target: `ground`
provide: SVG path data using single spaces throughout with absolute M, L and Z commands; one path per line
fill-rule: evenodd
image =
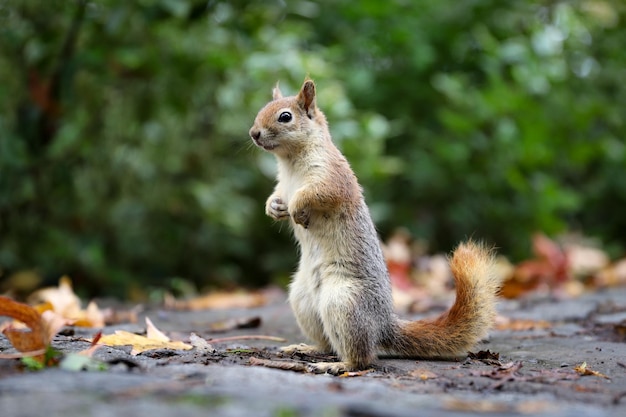
M 0 408 L 2 417 L 83 416 L 113 417 L 138 415 L 154 417 L 219 416 L 413 416 L 418 415 L 447 416 L 487 413 L 494 415 L 593 416 L 626 416 L 626 288 L 590 293 L 575 299 L 559 300 L 549 297 L 537 297 L 524 301 L 502 301 L 499 315 L 509 318 L 473 351 L 481 358 L 460 358 L 456 361 L 431 361 L 408 359 L 382 358 L 370 372 L 346 377 L 314 374 L 250 365 L 258 359 L 294 363 L 317 358 L 292 358 L 281 356 L 278 351 L 279 343 L 266 340 L 249 340 L 217 342 L 212 345 L 217 351 L 195 349 L 187 351 L 152 350 L 133 356 L 129 347 L 101 347 L 94 356 L 111 364 L 108 370 L 76 372 L 53 368 L 38 372 L 21 370 L 16 360 L 0 360 Z M 283 337 L 291 344 L 304 341 L 284 299 L 259 308 L 190 312 L 149 309 L 145 312 L 159 328 L 174 337 L 188 338 L 192 331 L 207 339 L 241 335 L 261 335 Z M 53 346 L 64 352 L 80 351 L 90 345 L 83 339 L 96 333 L 91 329 L 68 328 L 54 339 Z M 211 324 L 222 319 L 260 317 L 260 327 L 215 334 L 208 330 Z M 105 334 L 121 328 L 131 331 L 145 331 L 143 321 L 134 324 L 104 328 Z M 6 339 L 0 335 L 0 352 L 12 351 Z M 489 350 L 492 354 L 478 353 Z

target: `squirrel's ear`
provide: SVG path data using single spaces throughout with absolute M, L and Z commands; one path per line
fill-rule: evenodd
M 273 95 L 273 100 L 277 100 L 278 99 L 283 98 L 282 92 L 281 91 L 279 87 L 279 83 L 278 81 L 272 91 Z
M 309 79 L 306 79 L 297 97 L 297 101 L 299 106 L 304 109 L 308 116 L 312 119 L 312 110 L 314 110 L 316 106 L 315 101 L 315 85 L 313 81 Z

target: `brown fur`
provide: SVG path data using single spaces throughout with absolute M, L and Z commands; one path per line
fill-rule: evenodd
M 278 175 L 275 190 L 266 202 L 266 214 L 276 220 L 289 220 L 301 251 L 299 266 L 290 286 L 289 299 L 300 328 L 317 346 L 293 345 L 285 348 L 286 352 L 301 351 L 336 352 L 342 361 L 310 365 L 315 371 L 337 373 L 347 370 L 362 369 L 371 364 L 380 350 L 408 356 L 431 357 L 448 357 L 463 354 L 485 335 L 492 324 L 495 311 L 496 294 L 500 283 L 494 272 L 493 254 L 481 245 L 470 241 L 459 245 L 450 262 L 457 286 L 457 300 L 451 309 L 436 319 L 413 322 L 401 321 L 393 312 L 390 280 L 377 235 L 357 180 L 346 159 L 332 142 L 325 116 L 316 106 L 315 84 L 307 78 L 297 96 L 283 97 L 277 84 L 273 91 L 273 99 L 258 114 L 249 134 L 256 145 L 275 154 L 278 164 Z

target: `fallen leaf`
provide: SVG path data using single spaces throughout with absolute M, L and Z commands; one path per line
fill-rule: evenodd
M 410 244 L 411 235 L 405 228 L 399 228 L 393 232 L 386 242 L 382 245 L 392 285 L 396 288 L 402 291 L 408 290 L 414 285 L 411 279 L 410 274 L 412 259 Z
M 499 353 L 493 352 L 489 350 L 484 350 L 476 353 L 468 352 L 468 357 L 473 360 L 478 360 L 486 364 L 502 366 L 502 365 L 499 359 Z
M 470 352 L 468 352 L 468 356 L 470 359 L 485 360 L 483 359 L 494 360 L 499 360 L 499 353 L 495 352 L 491 352 L 490 350 L 483 350 L 476 353 Z
M 30 331 L 23 329 L 17 328 L 11 324 L 3 329 L 2 332 L 16 349 L 21 352 L 33 352 L 45 350 L 49 342 L 48 333 L 44 325 L 41 315 L 33 308 L 25 304 L 17 302 L 7 297 L 0 296 L 0 315 L 10 317 L 24 324 Z
M 216 309 L 241 308 L 250 308 L 262 306 L 267 303 L 267 298 L 262 292 L 213 292 L 199 297 L 186 300 L 181 300 L 175 299 L 172 295 L 166 294 L 164 302 L 166 308 L 178 310 L 193 310 Z
M 81 300 L 73 291 L 72 284 L 69 277 L 65 276 L 59 280 L 59 287 L 51 287 L 38 290 L 29 297 L 29 303 L 34 304 L 40 303 L 36 308 L 42 311 L 50 308 L 59 315 L 69 320 L 73 320 L 73 325 L 83 327 L 104 327 L 105 324 L 103 312 L 99 309 L 95 302 L 90 302 L 84 311 L 81 307 Z
M 611 379 L 609 377 L 597 371 L 595 371 L 587 367 L 587 363 L 583 361 L 583 363 L 575 367 L 574 366 L 574 370 L 582 376 L 595 376 L 607 379 Z
M 0 316 L 8 316 L 18 321 L 8 323 L 3 327 L 2 332 L 10 342 L 21 354 L 17 356 L 12 354 L 7 355 L 0 355 L 0 358 L 33 357 L 33 360 L 45 366 L 50 361 L 54 360 L 55 356 L 50 348 L 50 342 L 59 330 L 69 322 L 52 311 L 44 311 L 41 315 L 36 309 L 23 303 L 17 302 L 7 297 L 0 296 Z
M 599 288 L 612 287 L 626 285 L 626 258 L 619 260 L 599 271 L 592 277 L 592 284 Z
M 523 365 L 521 361 L 516 362 L 510 362 L 502 365 L 496 369 L 491 371 L 481 373 L 481 376 L 490 377 L 488 378 L 499 380 L 513 380 L 518 377 L 517 372 L 521 369 Z
M 476 413 L 498 413 L 498 414 L 510 412 L 510 406 L 506 403 L 487 400 L 466 400 L 458 398 L 450 398 L 445 400 L 443 407 L 445 410 L 452 411 L 458 411 Z
M 193 347 L 200 353 L 213 353 L 216 351 L 210 343 L 205 339 L 199 336 L 194 333 L 191 333 L 190 338 L 190 342 Z
M 165 342 L 170 342 L 170 338 L 167 336 L 156 327 L 148 317 L 145 318 L 146 326 L 146 338 Z
M 524 331 L 542 329 L 548 329 L 552 327 L 552 325 L 550 322 L 543 320 L 521 319 L 513 319 L 502 316 L 498 316 L 496 319 L 495 329 L 501 330 Z
M 504 282 L 501 291 L 501 295 L 506 298 L 517 298 L 529 292 L 537 290 L 539 288 L 546 287 L 551 290 L 570 280 L 572 276 L 569 272 L 569 262 L 567 255 L 557 243 L 541 233 L 536 233 L 532 239 L 532 248 L 535 255 L 535 259 L 530 259 L 519 263 L 515 268 L 510 278 Z
M 232 330 L 241 329 L 258 328 L 261 324 L 261 319 L 258 315 L 253 317 L 249 317 L 229 319 L 211 323 L 209 324 L 209 328 L 211 332 L 227 332 Z
M 363 376 L 373 371 L 373 369 L 366 369 L 368 370 L 354 371 L 347 371 L 339 375 L 340 378 L 359 377 Z
M 426 369 L 420 368 L 419 368 L 409 372 L 409 376 L 414 378 L 418 378 L 423 381 L 425 381 L 429 379 L 433 379 L 438 378 L 438 375 Z
M 114 334 L 101 336 L 98 344 L 110 346 L 124 346 L 128 345 L 132 346 L 131 354 L 136 355 L 145 351 L 157 349 L 188 350 L 193 348 L 193 346 L 180 341 L 172 341 L 154 326 L 150 320 L 146 318 L 147 327 L 149 332 L 147 336 L 143 336 L 133 333 L 121 330 L 117 330 Z

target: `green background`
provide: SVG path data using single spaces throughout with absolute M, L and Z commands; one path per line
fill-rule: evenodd
M 626 7 L 623 1 L 369 0 L 279 1 L 113 0 L 0 0 L 0 268 L 4 277 L 23 270 L 34 270 L 51 281 L 66 273 L 91 294 L 127 295 L 133 288 L 168 287 L 177 277 L 201 287 L 284 283 L 295 264 L 296 250 L 288 227 L 276 225 L 264 215 L 264 201 L 273 188 L 274 157 L 255 148 L 246 134 L 258 110 L 270 99 L 272 86 L 279 80 L 284 93 L 295 93 L 308 73 L 318 84 L 318 103 L 328 117 L 334 140 L 347 156 L 366 191 L 366 197 L 383 238 L 400 225 L 428 242 L 432 251 L 449 251 L 458 241 L 470 236 L 493 243 L 514 262 L 530 255 L 530 235 L 537 230 L 552 236 L 569 231 L 596 237 L 612 256 L 621 255 L 626 244 L 626 125 Z

